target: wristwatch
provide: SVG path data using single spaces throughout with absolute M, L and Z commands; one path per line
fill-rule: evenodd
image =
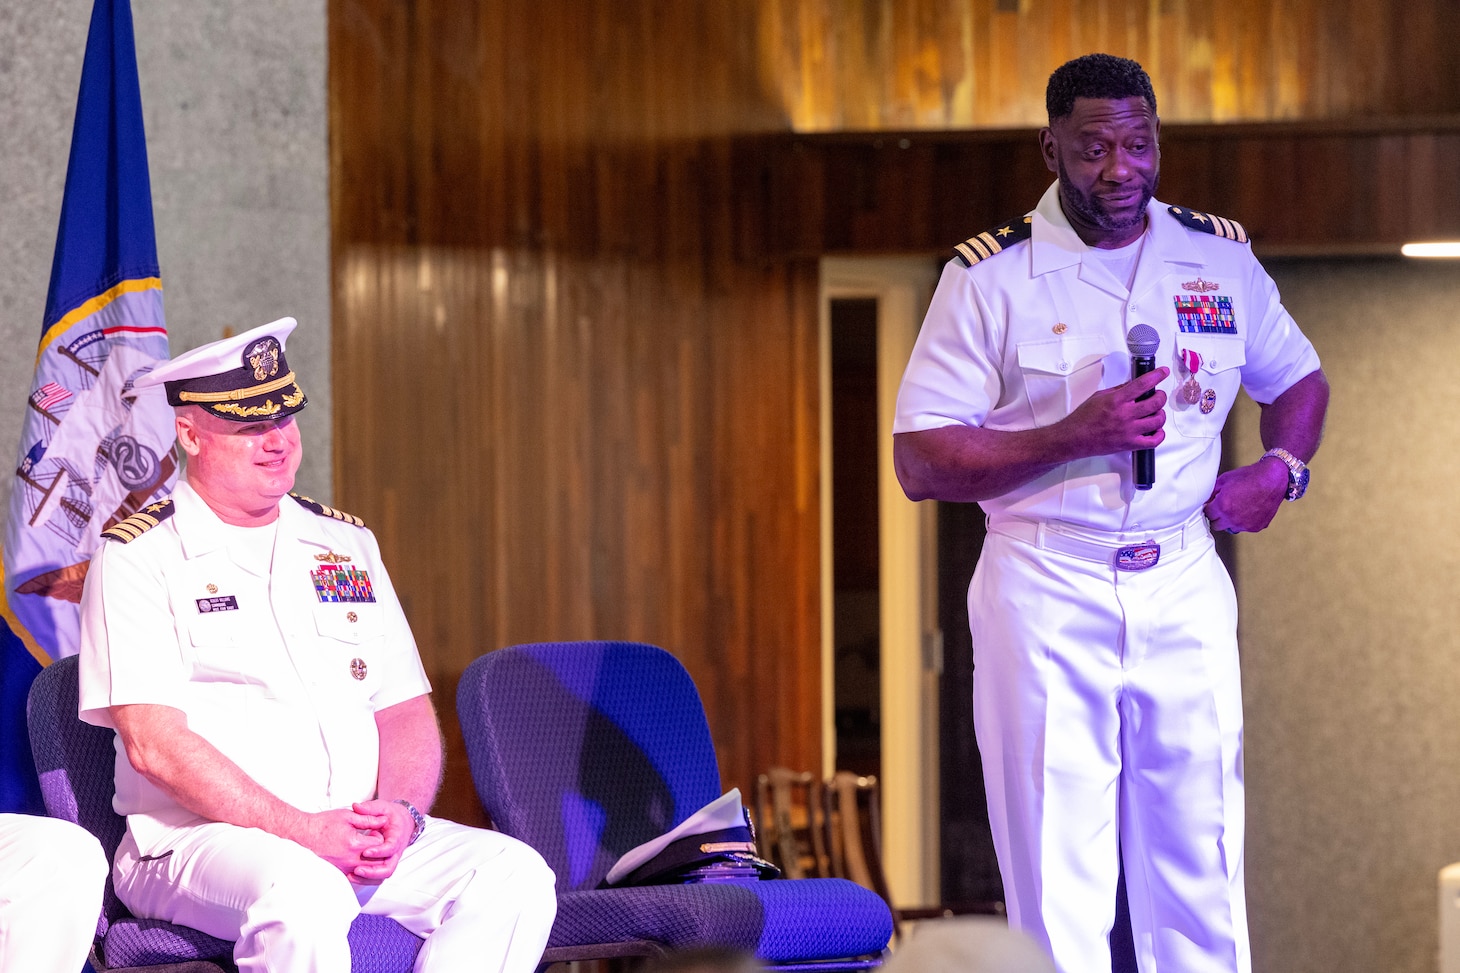
M 1263 458 L 1276 457 L 1288 467 L 1288 486 L 1285 493 L 1285 501 L 1295 501 L 1304 495 L 1310 479 L 1310 471 L 1304 462 L 1285 449 L 1281 448 L 1273 448 L 1268 450 L 1263 454 Z
M 408 845 L 413 845 L 423 832 L 426 824 L 424 816 L 412 803 L 404 799 L 397 799 L 393 802 L 404 807 L 409 813 L 414 823 L 414 829 Z

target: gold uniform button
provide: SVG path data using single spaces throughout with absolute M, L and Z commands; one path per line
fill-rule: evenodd
M 360 682 L 366 678 L 368 671 L 367 665 L 361 658 L 353 658 L 350 664 L 351 677 Z
M 347 622 L 354 623 L 358 621 L 358 617 L 357 613 L 353 611 L 349 611 L 346 615 Z

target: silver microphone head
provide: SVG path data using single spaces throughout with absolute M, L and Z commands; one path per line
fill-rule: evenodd
M 1144 357 L 1153 357 L 1158 349 L 1160 341 L 1158 332 L 1152 327 L 1146 324 L 1137 324 L 1130 329 L 1127 336 L 1127 344 L 1130 355 Z

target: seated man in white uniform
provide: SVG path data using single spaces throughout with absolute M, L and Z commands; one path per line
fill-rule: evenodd
M 83 967 L 98 924 L 107 865 L 100 843 L 89 832 L 67 821 L 29 815 L 0 813 L 0 971 L 79 973 Z
M 426 816 L 441 782 L 442 740 L 417 648 L 371 532 L 357 518 L 290 493 L 302 455 L 295 415 L 307 402 L 283 352 L 295 320 L 289 317 L 165 362 L 136 384 L 166 388 L 187 470 L 173 495 L 108 530 L 90 568 L 82 600 L 81 718 L 118 731 L 115 807 L 128 822 L 113 868 L 117 894 L 134 914 L 177 922 L 234 941 L 239 971 L 350 971 L 347 930 L 360 912 L 392 917 L 424 939 L 416 970 L 529 973 L 538 963 L 556 913 L 555 877 L 536 851 L 510 837 Z

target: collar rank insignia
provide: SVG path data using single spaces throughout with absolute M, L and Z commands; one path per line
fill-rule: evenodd
M 1245 230 L 1239 223 L 1213 214 L 1203 213 L 1176 206 L 1169 206 L 1168 212 L 1189 229 L 1210 234 L 1244 244 L 1249 243 L 1249 239 Z
M 958 259 L 962 261 L 965 267 L 971 267 L 982 260 L 992 257 L 1012 245 L 1029 239 L 1032 234 L 1032 217 L 1027 215 L 977 234 L 953 248 Z
M 323 603 L 372 603 L 376 601 L 371 580 L 364 569 L 344 568 L 336 564 L 326 564 L 309 574 L 319 601 Z
M 175 511 L 174 501 L 169 498 L 148 505 L 137 512 L 102 531 L 101 536 L 112 540 L 129 543 L 170 517 Z
M 364 528 L 365 524 L 361 518 L 320 503 L 308 497 L 291 492 L 289 496 L 305 508 L 318 515 L 348 523 L 354 526 Z

